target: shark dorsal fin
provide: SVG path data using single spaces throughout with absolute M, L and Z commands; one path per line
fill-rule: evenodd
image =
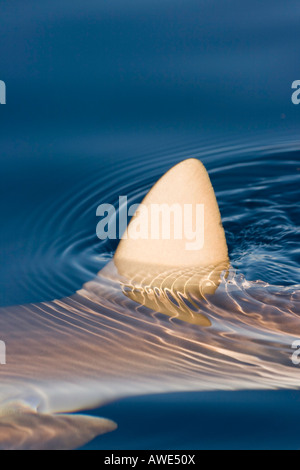
M 151 309 L 193 324 L 208 326 L 212 323 L 201 311 L 201 301 L 208 295 L 214 294 L 221 281 L 221 273 L 228 268 L 229 261 L 225 235 L 215 194 L 207 172 L 202 163 L 195 159 L 188 159 L 171 168 L 153 187 L 146 196 L 132 218 L 114 256 L 113 265 L 121 279 L 124 294 L 134 301 Z M 159 218 L 150 211 L 162 209 Z M 192 233 L 198 233 L 199 237 L 192 240 Z M 158 227 L 164 219 L 166 226 L 162 227 Z M 193 215 L 187 220 L 186 214 Z M 110 266 L 105 272 L 109 272 Z
M 228 257 L 228 251 L 220 214 L 214 191 L 207 172 L 202 163 L 196 159 L 189 159 L 183 161 L 172 168 L 163 176 L 159 180 L 147 194 L 129 225 L 126 235 L 121 241 L 115 255 L 115 263 L 120 267 L 124 264 L 167 267 L 200 267 L 215 266 L 225 261 Z M 168 218 L 170 213 L 170 236 L 163 237 L 162 227 L 152 227 L 159 220 L 151 216 L 153 210 L 157 210 L 158 206 L 162 209 L 160 223 L 165 216 L 164 222 L 168 225 Z M 147 236 L 140 238 L 130 236 L 133 228 L 143 229 L 142 225 L 145 224 L 145 217 L 148 217 L 146 232 Z M 191 234 L 196 232 L 196 223 L 200 242 L 191 241 Z M 177 234 L 175 235 L 175 214 L 176 212 Z M 203 207 L 203 214 L 199 209 Z M 199 210 L 197 214 L 196 209 L 197 205 Z M 192 212 L 192 218 L 188 217 Z M 152 229 L 158 228 L 158 232 Z

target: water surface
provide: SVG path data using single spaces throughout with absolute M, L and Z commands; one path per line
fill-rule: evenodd
M 7 105 L 0 108 L 0 204 L 1 216 L 0 279 L 0 336 L 8 345 L 7 367 L 1 370 L 2 398 L 37 411 L 74 411 L 95 407 L 93 414 L 117 420 L 120 430 L 93 441 L 93 447 L 126 448 L 298 447 L 292 433 L 298 411 L 299 368 L 291 363 L 291 343 L 300 337 L 299 314 L 299 187 L 300 153 L 299 130 L 300 108 L 291 104 L 291 83 L 299 77 L 299 6 L 296 1 L 268 0 L 264 2 L 216 1 L 121 1 L 25 2 L 14 0 L 1 3 L 1 78 L 8 85 Z M 112 258 L 118 242 L 100 242 L 96 236 L 96 207 L 102 203 L 117 204 L 119 195 L 127 195 L 130 202 L 140 202 L 156 180 L 171 166 L 188 157 L 200 158 L 208 169 L 220 207 L 232 265 L 229 278 L 224 279 L 216 294 L 198 307 L 213 323 L 210 329 L 196 329 L 142 308 L 125 298 L 117 283 L 101 277 L 94 283 L 97 274 Z M 207 434 L 197 429 L 196 424 L 185 424 L 185 441 L 175 428 L 171 415 L 184 416 L 192 408 L 197 416 L 205 414 Z M 157 440 L 157 429 L 151 420 L 151 413 L 162 418 L 164 431 Z M 145 398 L 131 398 L 99 409 L 99 405 L 113 399 L 143 394 Z M 182 394 L 151 397 L 146 394 L 176 391 Z M 290 433 L 274 432 L 274 420 Z M 220 431 L 216 436 L 209 431 L 217 420 Z M 233 410 L 234 420 L 229 427 L 227 409 Z M 80 289 L 75 300 L 52 302 L 72 296 Z M 86 440 L 94 436 L 88 421 Z M 284 388 L 283 392 L 254 390 Z M 134 426 L 141 414 L 145 419 Z M 249 421 L 249 413 L 258 424 Z

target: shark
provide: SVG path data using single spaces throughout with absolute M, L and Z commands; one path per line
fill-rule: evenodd
M 0 449 L 76 449 L 99 435 L 116 430 L 118 424 L 106 417 L 95 417 L 82 412 L 121 398 L 146 394 L 184 391 L 290 389 L 300 389 L 300 370 L 293 364 L 291 344 L 300 337 L 300 292 L 290 288 L 281 288 L 259 281 L 248 281 L 231 266 L 219 208 L 209 176 L 203 164 L 198 159 L 188 159 L 171 168 L 153 187 L 142 202 L 143 207 L 150 207 L 154 204 L 165 204 L 183 208 L 188 204 L 194 207 L 200 203 L 204 208 L 203 243 L 194 250 L 187 249 L 190 239 L 174 237 L 170 239 L 128 236 L 144 223 L 142 210 L 137 209 L 111 261 L 90 281 L 70 297 L 34 304 L 12 306 L 0 308 L 0 338 L 5 347 L 6 361 L 0 365 Z

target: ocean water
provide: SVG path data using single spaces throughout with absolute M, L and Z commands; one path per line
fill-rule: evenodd
M 85 448 L 123 449 L 252 448 L 298 448 L 296 427 L 299 411 L 300 366 L 292 365 L 292 341 L 300 339 L 299 202 L 300 161 L 300 106 L 292 105 L 292 82 L 300 78 L 298 45 L 300 10 L 298 2 L 276 0 L 261 2 L 206 0 L 85 1 L 41 2 L 13 0 L 1 2 L 0 79 L 7 83 L 7 105 L 0 107 L 0 208 L 1 212 L 0 279 L 0 339 L 7 342 L 7 366 L 1 367 L 3 397 L 13 383 L 12 397 L 36 410 L 78 412 L 115 420 L 120 429 L 92 440 Z M 173 323 L 165 317 L 137 307 L 124 297 L 111 280 L 98 278 L 99 298 L 91 304 L 95 276 L 112 258 L 118 242 L 101 242 L 96 236 L 96 209 L 102 202 L 116 205 L 120 195 L 127 195 L 130 202 L 140 202 L 157 179 L 175 163 L 190 157 L 199 158 L 207 168 L 217 196 L 228 243 L 231 265 L 230 278 L 224 278 L 218 292 L 199 307 L 212 322 L 212 329 L 203 330 Z M 52 300 L 68 298 L 86 285 L 84 300 L 74 307 L 63 301 L 53 315 Z M 86 348 L 84 358 L 74 356 L 74 369 L 83 367 L 80 372 L 72 370 L 63 355 L 75 350 L 76 342 Z M 61 388 L 74 399 L 74 406 L 55 402 Z M 92 335 L 102 335 L 103 346 L 87 347 Z M 125 337 L 129 330 L 138 333 L 130 351 Z M 167 354 L 160 359 L 157 337 L 169 347 Z M 60 336 L 65 330 L 66 311 L 71 328 L 60 347 Z M 151 357 L 137 375 L 143 358 L 135 354 L 138 349 Z M 95 378 L 93 398 L 84 395 L 94 373 Z M 58 351 L 40 349 L 42 344 L 58 345 Z M 45 353 L 50 374 L 41 373 Z M 116 322 L 116 336 L 111 336 L 111 320 Z M 25 361 L 23 368 L 18 365 L 14 354 Z M 67 370 L 69 384 L 60 385 Z M 111 361 L 112 372 L 106 371 L 106 361 Z M 29 306 L 44 303 L 44 309 Z M 101 376 L 106 390 L 101 394 Z M 170 377 L 165 371 L 174 364 Z M 78 331 L 89 331 L 86 339 Z M 110 351 L 108 338 L 114 342 Z

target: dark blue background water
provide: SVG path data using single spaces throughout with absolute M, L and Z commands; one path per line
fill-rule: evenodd
M 300 108 L 291 103 L 291 83 L 300 78 L 299 33 L 300 8 L 298 1 L 268 0 L 247 2 L 243 0 L 189 0 L 31 1 L 12 0 L 0 2 L 0 78 L 7 84 L 7 106 L 0 106 L 0 191 L 1 235 L 0 258 L 0 305 L 42 301 L 69 295 L 94 276 L 113 254 L 116 243 L 100 244 L 95 235 L 97 206 L 104 202 L 115 203 L 120 195 L 126 194 L 139 201 L 159 176 L 171 166 L 185 157 L 196 156 L 206 164 L 216 191 L 222 214 L 233 265 L 251 280 L 261 279 L 272 284 L 289 286 L 299 284 L 299 140 Z M 259 417 L 261 399 L 249 392 L 249 401 L 245 399 L 228 434 L 226 409 L 234 404 L 235 396 L 180 395 L 165 404 L 165 398 L 140 400 L 124 406 L 133 417 L 132 427 L 127 428 L 131 440 L 121 433 L 104 437 L 94 445 L 120 447 L 234 447 L 236 442 L 235 425 L 241 429 L 250 447 L 260 446 L 260 432 L 254 422 L 246 426 L 244 418 L 255 408 Z M 225 431 L 204 439 L 194 419 L 186 428 L 184 444 L 169 415 L 165 417 L 162 412 L 182 416 L 190 411 L 190 399 L 195 416 L 205 410 L 206 422 L 215 422 L 214 405 L 218 403 L 220 426 Z M 280 421 L 290 395 L 277 395 L 272 409 Z M 161 415 L 167 426 L 158 443 L 151 413 Z M 111 405 L 109 417 L 121 419 L 117 405 Z M 136 426 L 136 420 L 144 411 L 145 420 Z M 284 424 L 291 430 L 295 423 L 291 421 Z M 271 421 L 265 435 L 274 430 Z M 277 445 L 289 446 L 283 438 Z

